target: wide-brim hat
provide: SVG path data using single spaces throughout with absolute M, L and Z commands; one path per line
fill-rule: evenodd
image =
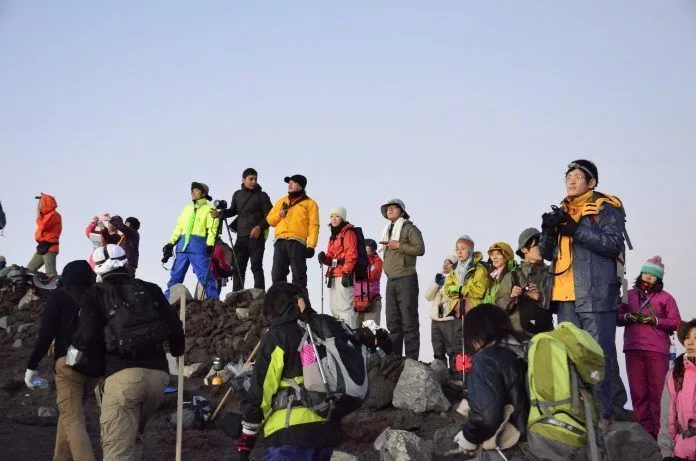
M 397 198 L 395 198 L 390 200 L 386 203 L 381 206 L 381 212 L 384 218 L 387 219 L 387 208 L 391 205 L 396 205 L 403 211 L 403 216 L 406 220 L 410 218 L 409 214 L 406 212 L 406 208 L 404 202 Z
M 524 254 L 520 251 L 527 245 L 531 239 L 541 234 L 539 230 L 535 228 L 526 228 L 520 235 L 518 239 L 518 247 L 516 253 L 520 258 L 524 258 Z

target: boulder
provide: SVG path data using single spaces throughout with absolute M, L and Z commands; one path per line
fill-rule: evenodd
M 193 301 L 193 297 L 187 288 L 182 284 L 175 284 L 170 287 L 170 292 L 169 301 L 171 305 L 176 305 L 178 306 L 183 295 L 185 298 L 187 303 Z
M 426 365 L 411 359 L 406 359 L 403 370 L 394 390 L 394 394 L 392 402 L 393 406 L 401 409 L 410 410 L 416 413 L 423 413 L 429 411 L 435 411 L 440 412 L 447 411 L 450 407 L 450 403 L 443 392 L 441 386 L 432 370 Z
M 432 442 L 426 442 L 416 435 L 408 431 L 398 430 L 388 428 L 374 441 L 374 448 L 380 452 L 380 461 L 432 461 Z
M 368 364 L 368 373 L 370 385 L 370 392 L 366 402 L 366 407 L 374 409 L 382 409 L 388 407 L 392 404 L 394 389 L 403 370 L 404 358 L 390 355 L 382 356 L 378 354 L 371 354 Z
M 424 415 L 421 413 L 415 413 L 411 411 L 405 410 L 400 410 L 394 418 L 393 423 L 393 427 L 394 429 L 410 431 L 418 431 L 423 426 L 424 420 Z
M 356 456 L 340 451 L 334 451 L 331 456 L 330 461 L 358 461 L 358 458 Z
M 228 293 L 225 299 L 225 304 L 231 307 L 235 308 L 244 304 L 249 304 L 254 298 L 251 290 L 240 290 L 240 291 Z
M 605 437 L 605 445 L 609 461 L 629 460 L 632 461 L 653 461 L 661 459 L 661 454 L 656 441 L 639 424 L 630 422 L 614 422 L 609 428 Z

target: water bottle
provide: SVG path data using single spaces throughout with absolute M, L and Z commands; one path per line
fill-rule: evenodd
M 673 368 L 676 357 L 676 347 L 672 338 L 671 341 L 669 352 L 669 368 L 671 369 Z
M 31 381 L 34 388 L 37 389 L 46 389 L 50 386 L 47 380 L 38 376 L 34 376 Z

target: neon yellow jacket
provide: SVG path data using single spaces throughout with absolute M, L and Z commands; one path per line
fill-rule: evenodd
M 189 203 L 183 210 L 178 219 L 174 230 L 170 239 L 170 243 L 174 245 L 183 235 L 184 241 L 180 251 L 184 251 L 188 245 L 191 236 L 199 236 L 205 238 L 206 246 L 214 246 L 219 223 L 219 219 L 212 217 L 210 213 L 212 208 L 204 197 L 192 203 Z

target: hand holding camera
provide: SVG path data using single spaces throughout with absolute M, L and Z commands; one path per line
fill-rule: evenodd
M 174 244 L 168 243 L 163 247 L 163 257 L 161 261 L 163 264 L 167 262 L 173 255 L 174 248 Z

